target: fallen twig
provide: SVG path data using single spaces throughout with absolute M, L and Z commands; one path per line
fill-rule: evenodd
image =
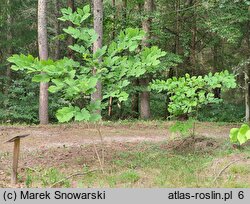
M 80 172 L 76 173 L 71 175 L 56 182 L 49 187 L 50 188 L 52 188 L 56 185 L 70 178 L 77 176 L 82 176 L 87 174 L 98 170 L 99 169 L 95 169 L 91 170 L 87 172 L 82 173 Z
M 224 167 L 215 178 L 213 181 L 213 183 L 217 181 L 217 180 L 225 170 L 233 164 L 238 162 L 242 160 L 244 160 L 244 157 L 243 159 L 239 159 L 232 162 L 231 162 Z

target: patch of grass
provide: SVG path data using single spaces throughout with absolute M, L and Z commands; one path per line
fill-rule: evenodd
M 246 175 L 250 173 L 250 171 L 249 167 L 242 165 L 235 165 L 230 168 L 230 172 L 233 174 L 237 174 Z
M 136 170 L 140 170 L 144 176 L 146 175 L 144 179 L 152 179 L 154 186 L 161 187 L 177 187 L 197 186 L 201 185 L 204 180 L 200 175 L 203 170 L 208 167 L 211 162 L 213 158 L 211 155 L 206 154 L 202 155 L 196 154 L 186 154 L 188 155 L 175 154 L 174 152 L 165 150 L 160 148 L 159 143 L 158 146 L 151 145 L 143 151 L 119 152 L 112 161 L 117 169 L 130 169 L 127 171 Z
M 134 183 L 140 179 L 140 177 L 138 173 L 136 171 L 132 170 L 127 170 L 129 171 L 126 171 L 120 174 L 119 179 L 121 182 L 126 183 Z
M 44 187 L 48 187 L 59 181 L 64 180 L 58 184 L 58 187 L 70 187 L 70 183 L 68 179 L 62 180 L 65 178 L 65 175 L 60 172 L 59 171 L 58 169 L 54 168 L 48 168 L 50 169 L 38 170 L 33 170 L 27 169 L 25 174 L 25 185 L 27 188 L 36 187 L 40 187 L 40 186 Z M 57 187 L 56 185 L 55 187 Z
M 250 188 L 250 184 L 245 182 L 231 181 L 226 183 L 222 186 L 225 188 Z
M 195 187 L 250 187 L 244 180 L 249 179 L 250 168 L 248 163 L 241 162 L 231 166 L 213 183 L 215 177 L 225 165 L 229 163 L 233 159 L 244 158 L 250 155 L 249 146 L 239 150 L 234 148 L 227 142 L 215 139 L 211 140 L 206 139 L 202 140 L 194 140 L 195 145 L 211 144 L 209 143 L 218 144 L 213 146 L 213 151 L 207 151 L 211 146 L 205 145 L 204 149 L 186 148 L 173 148 L 171 142 L 162 142 L 158 143 L 144 142 L 137 144 L 124 144 L 124 149 L 118 148 L 119 149 L 112 148 L 112 152 L 106 153 L 105 166 L 105 172 L 97 171 L 90 171 L 99 167 L 98 162 L 94 162 L 93 155 L 89 154 L 85 155 L 86 162 L 82 165 L 83 161 L 83 157 L 75 157 L 66 165 L 62 162 L 52 168 L 43 163 L 41 167 L 34 166 L 21 173 L 19 181 L 26 187 L 48 187 L 57 182 L 63 180 L 54 187 L 79 187 L 83 188 L 114 187 Z M 65 179 L 70 175 L 76 172 L 84 173 L 84 176 L 78 176 Z M 90 146 L 86 146 L 84 151 L 89 153 L 88 148 L 93 148 Z M 174 144 L 184 144 L 181 140 Z M 187 142 L 186 147 L 192 143 Z M 56 154 L 55 150 L 50 153 Z M 69 149 L 73 152 L 75 150 Z

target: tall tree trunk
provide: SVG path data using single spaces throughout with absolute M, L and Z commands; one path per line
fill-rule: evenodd
M 75 4 L 74 0 L 67 0 L 67 6 L 72 9 L 73 13 L 75 10 Z M 73 45 L 74 43 L 74 38 L 72 36 L 68 36 L 67 41 L 67 46 Z M 67 49 L 67 55 L 69 58 L 73 58 L 73 50 L 71 50 L 68 46 Z M 73 24 L 72 23 L 68 23 L 70 24 L 68 25 L 73 27 Z
M 95 53 L 98 49 L 102 47 L 103 31 L 103 0 L 93 0 L 93 4 L 94 22 L 94 29 L 98 36 L 98 39 L 94 42 L 93 47 L 93 53 Z M 94 102 L 100 100 L 101 102 L 102 98 L 102 85 L 100 79 L 97 83 L 96 88 L 96 92 L 92 94 L 91 99 Z M 93 74 L 96 74 L 96 68 L 93 68 Z M 103 59 L 99 59 L 100 62 Z M 101 113 L 101 111 L 98 112 Z
M 245 80 L 245 118 L 247 123 L 250 123 L 250 64 L 249 61 L 245 68 L 244 76 Z M 248 29 L 247 32 L 246 38 L 248 51 L 247 52 L 248 62 L 250 59 L 250 30 Z M 249 28 L 250 24 L 250 20 L 249 22 L 248 20 L 247 27 L 248 28 Z M 250 5 L 249 7 L 249 15 L 250 13 Z
M 146 90 L 143 90 L 140 94 L 140 117 L 143 119 L 149 119 L 151 114 L 150 113 L 150 92 Z M 152 20 L 151 17 L 146 17 L 144 21 L 143 19 L 142 26 L 143 30 L 146 32 L 146 36 L 143 40 L 142 44 L 144 45 L 142 46 L 149 46 L 149 42 L 148 41 L 150 38 L 151 20 Z M 144 12 L 147 14 L 145 15 L 150 15 L 153 11 L 153 0 L 145 0 L 144 7 Z M 150 81 L 148 77 L 144 77 L 146 78 L 142 78 L 138 81 L 140 81 L 140 85 L 145 89 L 147 89 L 148 86 Z
M 126 29 L 127 25 L 127 0 L 122 0 L 123 13 L 122 20 L 123 24 L 122 22 L 123 26 L 122 25 L 123 29 Z
M 9 44 L 8 49 L 7 47 L 7 52 L 8 56 L 11 56 L 13 52 L 12 41 L 12 32 L 11 28 L 12 22 L 12 17 L 11 12 L 12 12 L 11 8 L 11 4 L 10 0 L 8 0 L 7 3 L 8 8 L 7 23 L 7 40 Z M 7 78 L 6 82 L 7 86 L 5 87 L 4 94 L 7 95 L 8 93 L 11 80 L 11 68 L 10 64 L 8 64 L 6 70 L 6 78 Z
M 135 93 L 132 94 L 131 99 L 131 104 L 132 118 L 138 118 L 139 114 L 139 94 L 137 90 L 138 89 L 135 89 Z M 131 83 L 133 83 L 133 87 L 138 87 L 139 85 L 139 81 L 140 80 L 136 79 Z
M 194 68 L 192 69 L 193 71 L 196 66 L 196 36 L 197 32 L 196 17 L 196 10 L 197 9 L 193 8 L 194 9 L 192 19 L 191 35 L 192 37 L 191 36 L 191 41 L 190 56 L 191 54 L 190 59 L 191 66 Z M 196 0 L 192 0 L 194 1 L 191 1 L 191 5 L 189 6 L 194 6 L 196 2 Z
M 46 16 L 47 8 L 47 0 L 38 0 L 38 38 L 39 54 L 40 60 L 47 60 L 48 58 L 48 48 L 47 29 L 47 20 Z M 41 82 L 40 85 L 39 105 L 39 116 L 40 124 L 48 124 L 48 83 Z
M 113 30 L 111 34 L 111 41 L 114 40 L 115 36 L 116 22 L 115 24 L 116 20 L 116 14 L 114 11 L 113 18 Z M 108 115 L 110 118 L 112 114 L 112 112 L 113 98 L 111 95 L 109 99 Z M 114 0 L 112 0 L 112 6 L 115 11 L 116 4 L 116 1 Z
M 175 53 L 178 55 L 180 52 L 180 35 L 179 37 L 180 33 L 180 13 L 179 15 L 180 11 L 179 13 L 180 7 L 180 0 L 176 0 L 175 11 L 176 9 L 176 28 L 175 43 Z
M 246 68 L 244 73 L 245 85 L 245 119 L 247 123 L 250 123 L 250 89 L 249 85 L 250 87 L 250 82 L 249 78 L 250 74 L 249 69 L 250 69 L 249 65 L 246 65 Z
M 59 5 L 59 0 L 54 0 L 55 17 L 55 35 L 58 36 L 60 33 L 60 24 L 58 19 L 59 15 L 60 6 Z M 56 39 L 54 49 L 54 59 L 59 59 L 60 57 L 60 40 L 57 38 Z
M 216 42 L 213 47 L 213 72 L 215 73 L 219 71 L 219 56 L 218 58 L 219 54 L 219 41 L 218 43 Z M 216 98 L 220 99 L 221 97 L 221 88 L 215 88 L 213 91 L 215 98 Z

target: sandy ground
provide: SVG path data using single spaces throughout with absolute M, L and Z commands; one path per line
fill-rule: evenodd
M 21 142 L 22 151 L 30 151 L 55 147 L 60 147 L 64 146 L 70 147 L 74 146 L 78 147 L 82 145 L 100 142 L 100 137 L 96 128 L 85 124 L 74 124 L 70 125 L 59 125 L 37 126 L 0 126 L 0 153 L 12 151 L 13 144 L 4 142 L 15 136 L 25 134 L 30 134 L 28 138 L 24 138 Z M 105 125 L 101 127 L 101 132 L 106 143 L 119 142 L 159 141 L 167 140 L 174 135 L 168 131 L 170 123 L 166 122 L 167 123 L 158 124 L 150 123 L 150 125 L 144 124 L 112 125 L 114 126 Z M 197 127 L 196 134 L 202 136 L 217 138 L 227 138 L 230 130 L 234 125 L 221 126 L 211 123 L 200 123 L 196 125 Z
M 81 170 L 83 165 L 92 166 L 98 166 L 98 161 L 96 158 L 94 149 L 92 143 L 97 144 L 97 149 L 101 150 L 100 136 L 97 129 L 93 125 L 83 124 L 70 124 L 66 125 L 30 126 L 0 126 L 0 187 L 13 187 L 10 184 L 10 174 L 12 162 L 12 157 L 13 143 L 4 143 L 9 139 L 18 135 L 29 134 L 29 136 L 21 140 L 21 155 L 19 167 L 20 174 L 24 176 L 25 169 L 29 168 L 34 169 L 38 168 L 45 169 L 53 167 L 59 169 L 67 175 L 77 170 Z M 103 136 L 105 145 L 105 158 L 107 161 L 112 160 L 114 152 L 125 151 L 131 151 L 135 148 L 138 148 L 138 143 L 143 142 L 155 142 L 168 141 L 177 135 L 169 131 L 170 122 L 150 122 L 140 123 L 135 123 L 122 124 L 112 123 L 107 123 L 101 127 L 101 132 Z M 239 127 L 235 124 L 229 125 L 223 125 L 212 123 L 198 123 L 196 126 L 197 141 L 191 141 L 190 145 L 188 140 L 184 143 L 178 140 L 169 146 L 182 149 L 183 147 L 194 148 L 198 148 L 201 152 L 212 151 L 219 145 L 218 141 L 223 141 L 228 140 L 229 131 L 233 127 Z M 232 160 L 242 159 L 241 163 L 250 166 L 250 160 L 243 159 L 244 155 L 238 154 L 236 158 L 227 157 L 217 161 L 211 167 L 209 171 L 219 172 L 221 168 Z M 169 143 L 162 143 L 164 149 L 168 149 Z M 24 181 L 19 185 L 14 187 L 24 187 Z M 205 138 L 200 136 L 205 136 Z

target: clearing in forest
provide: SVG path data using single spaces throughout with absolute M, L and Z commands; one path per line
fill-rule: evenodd
M 181 138 L 168 131 L 171 122 L 155 122 L 117 123 L 105 122 L 101 130 L 104 137 L 104 151 L 105 161 L 103 174 L 95 153 L 95 146 L 101 155 L 102 146 L 97 131 L 93 125 L 81 124 L 41 126 L 0 126 L 0 187 L 11 187 L 10 178 L 12 159 L 12 144 L 2 143 L 12 136 L 21 133 L 30 133 L 29 137 L 24 139 L 21 144 L 21 154 L 17 187 L 250 187 L 250 149 L 247 145 L 240 150 L 234 147 L 229 143 L 228 134 L 233 125 L 223 125 L 212 123 L 198 123 L 196 136 L 192 138 Z

